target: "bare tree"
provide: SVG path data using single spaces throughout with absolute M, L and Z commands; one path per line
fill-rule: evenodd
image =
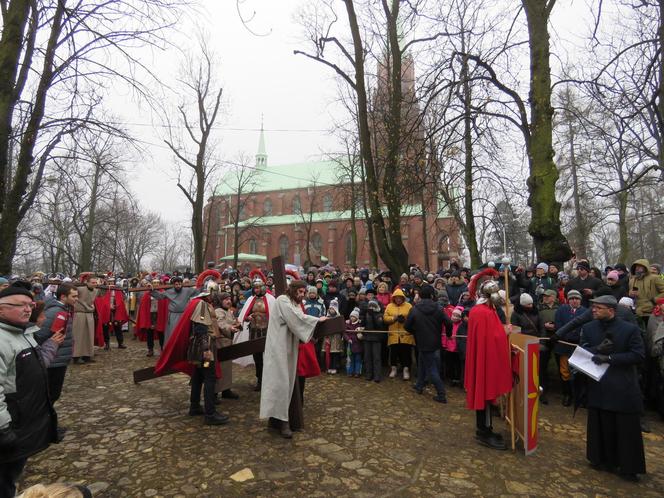
M 175 126 L 169 126 L 169 138 L 164 141 L 175 155 L 179 164 L 177 185 L 191 206 L 191 228 L 193 241 L 194 269 L 197 273 L 204 269 L 205 232 L 203 219 L 205 202 L 205 194 L 218 166 L 214 155 L 215 149 L 211 134 L 221 108 L 222 88 L 217 85 L 213 65 L 214 56 L 205 43 L 201 40 L 199 57 L 189 57 L 183 67 L 180 82 L 182 86 L 181 103 L 177 109 L 176 116 L 171 120 L 184 130 L 183 136 L 177 135 Z M 189 148 L 183 144 L 190 141 Z
M 136 77 L 137 72 L 150 74 L 149 69 L 133 57 L 138 46 L 161 44 L 165 42 L 161 32 L 175 21 L 171 16 L 180 0 L 111 0 L 101 3 L 91 0 L 44 2 L 29 0 L 2 1 L 2 36 L 0 40 L 0 199 L 0 273 L 9 273 L 16 248 L 18 228 L 39 193 L 50 156 L 64 138 L 84 126 L 110 131 L 114 126 L 96 117 L 91 111 L 99 100 L 98 91 L 106 86 L 110 78 L 116 78 L 142 93 L 143 88 Z

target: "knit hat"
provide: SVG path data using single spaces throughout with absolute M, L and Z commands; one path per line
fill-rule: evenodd
M 355 307 L 351 313 L 350 312 L 350 317 L 355 317 L 359 319 L 360 311 L 358 307 Z
M 521 306 L 525 306 L 533 304 L 533 298 L 528 293 L 524 293 L 520 295 L 520 297 L 519 301 Z
M 460 316 L 462 315 L 464 308 L 461 306 L 456 306 L 452 311 L 452 315 L 458 314 Z
M 536 268 L 544 270 L 544 272 L 548 272 L 549 267 L 547 263 L 543 262 L 542 262 L 538 264 Z
M 607 274 L 607 281 L 608 279 L 615 280 L 619 280 L 619 274 L 617 271 L 613 270 Z
M 567 293 L 567 299 L 576 298 L 582 299 L 582 297 L 581 293 L 577 290 L 573 290 L 575 289 L 571 290 Z
M 365 287 L 361 287 L 358 293 L 359 294 L 361 294 L 366 295 L 367 289 Z
M 586 261 L 581 261 L 577 263 L 577 269 L 581 269 L 582 268 L 586 270 L 586 271 L 590 271 L 590 266 L 588 262 Z
M 543 295 L 554 297 L 557 297 L 557 294 L 555 290 L 551 289 L 546 289 L 543 293 Z
M 307 294 L 312 293 L 318 293 L 318 289 L 314 286 L 308 286 L 307 289 Z
M 373 299 L 367 302 L 367 309 L 376 312 L 380 312 L 380 304 L 377 300 L 373 300 Z
M 558 277 L 559 280 L 564 280 L 569 279 L 569 275 L 567 273 L 563 272 L 559 272 Z
M 426 285 L 421 288 L 420 293 L 420 297 L 423 299 L 430 299 L 433 297 L 434 293 L 434 289 L 430 285 Z
M 28 297 L 32 299 L 34 297 L 30 291 L 31 286 L 28 282 L 16 281 L 0 292 L 0 298 L 2 298 L 14 295 L 23 295 Z
M 627 297 L 625 296 L 620 299 L 618 303 L 620 305 L 628 307 L 631 309 L 635 308 L 634 307 L 634 303 L 632 299 L 633 298 Z

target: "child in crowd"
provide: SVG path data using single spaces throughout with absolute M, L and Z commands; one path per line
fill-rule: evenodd
M 362 328 L 359 318 L 360 314 L 360 309 L 356 307 L 351 311 L 349 320 L 346 321 L 346 331 L 344 334 L 344 338 L 347 344 L 347 355 L 348 359 L 347 366 L 347 376 L 359 377 L 361 375 L 362 365 L 363 345 L 361 339 L 364 337 L 358 333 Z
M 325 365 L 327 373 L 335 375 L 340 367 L 340 362 L 343 351 L 344 351 L 342 334 L 334 334 L 325 337 L 323 344 L 323 350 L 325 358 Z M 339 303 L 337 298 L 333 298 L 326 313 L 330 317 L 334 317 L 339 316 Z
M 460 355 L 458 350 L 457 335 L 462 335 L 458 332 L 463 322 L 462 315 L 464 310 L 462 306 L 457 306 L 452 309 L 451 318 L 453 325 L 451 336 L 449 338 L 445 333 L 445 329 L 442 330 L 442 346 L 444 353 L 444 362 L 446 373 L 446 377 L 450 380 L 452 385 L 456 385 L 460 384 L 462 378 L 461 363 Z

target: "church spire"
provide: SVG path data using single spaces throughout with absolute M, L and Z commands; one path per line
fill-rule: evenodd
M 256 161 L 256 168 L 265 168 L 267 165 L 267 156 L 265 144 L 264 130 L 263 121 L 263 117 L 261 114 L 261 127 L 260 131 L 258 149 L 257 153 L 255 157 Z

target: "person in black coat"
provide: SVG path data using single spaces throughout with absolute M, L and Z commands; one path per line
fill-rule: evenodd
M 568 281 L 568 282 L 565 286 L 565 295 L 572 289 L 579 291 L 582 296 L 582 306 L 589 307 L 589 300 L 592 298 L 606 293 L 606 286 L 603 281 L 593 276 L 590 272 L 590 265 L 585 261 L 580 261 L 577 265 L 577 270 L 578 276 Z
M 384 334 L 376 333 L 364 333 L 362 338 L 364 349 L 364 367 L 366 380 L 372 380 L 379 383 L 382 379 L 382 345 L 384 338 Z M 378 300 L 371 299 L 368 303 L 364 315 L 360 314 L 361 318 L 362 327 L 367 330 L 386 330 L 383 320 L 383 311 Z
M 645 349 L 640 330 L 638 326 L 626 322 L 616 317 L 617 302 L 613 296 L 602 296 L 591 301 L 592 307 L 593 321 L 583 326 L 580 339 L 580 345 L 594 354 L 592 361 L 597 364 L 609 364 L 608 369 L 598 382 L 588 378 L 587 457 L 592 466 L 612 471 L 616 471 L 627 480 L 636 481 L 638 475 L 646 472 L 644 448 L 640 424 L 640 414 L 644 408 L 638 382 L 637 367 L 645 359 Z
M 444 385 L 440 375 L 439 367 L 440 363 L 441 335 L 444 325 L 447 336 L 451 335 L 452 329 L 452 323 L 450 319 L 439 307 L 433 299 L 435 292 L 431 286 L 427 285 L 421 288 L 420 299 L 411 310 L 406 320 L 404 328 L 415 336 L 418 353 L 418 366 L 417 381 L 413 388 L 420 394 L 423 392 L 425 379 L 427 375 L 436 388 L 438 394 L 433 398 L 436 402 L 447 403 Z

